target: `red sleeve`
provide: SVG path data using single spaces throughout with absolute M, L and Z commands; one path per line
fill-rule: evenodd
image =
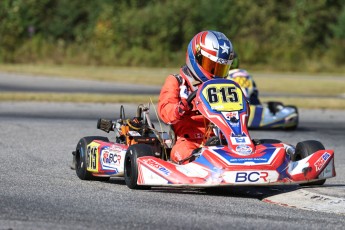
M 178 107 L 180 102 L 180 98 L 179 93 L 180 95 L 179 83 L 177 79 L 173 75 L 169 75 L 166 80 L 161 90 L 159 98 L 158 107 L 158 113 L 161 119 L 166 123 L 170 124 L 174 123 L 180 119 L 180 116 L 178 112 Z

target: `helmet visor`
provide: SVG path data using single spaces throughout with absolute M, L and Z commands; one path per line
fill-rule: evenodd
M 227 76 L 231 65 L 231 62 L 229 66 L 229 64 L 221 64 L 217 62 L 215 62 L 208 58 L 209 57 L 202 56 L 201 63 L 202 68 L 208 72 L 218 77 L 219 77 L 223 78 Z
M 202 55 L 201 64 L 202 68 L 208 72 L 218 77 L 225 78 L 228 74 L 231 64 L 231 62 L 228 64 L 223 64 L 213 61 L 207 57 Z

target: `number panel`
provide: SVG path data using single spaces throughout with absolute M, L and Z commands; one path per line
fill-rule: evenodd
M 90 143 L 87 148 L 87 170 L 91 172 L 98 172 L 99 156 L 99 149 L 98 151 L 99 144 L 97 143 Z
M 203 95 L 206 100 L 212 109 L 218 111 L 238 111 L 243 109 L 242 92 L 240 88 L 233 84 L 210 84 L 205 87 L 202 92 Z

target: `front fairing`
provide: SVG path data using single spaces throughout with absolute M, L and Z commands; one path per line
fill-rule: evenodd
M 195 100 L 197 108 L 204 116 L 217 126 L 226 140 L 228 148 L 240 155 L 249 155 L 255 152 L 255 146 L 252 141 L 247 128 L 248 115 L 249 105 L 241 89 L 237 83 L 233 81 L 225 79 L 214 79 L 203 83 L 199 88 Z

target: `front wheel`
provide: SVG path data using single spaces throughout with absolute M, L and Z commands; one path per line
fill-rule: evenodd
M 325 148 L 321 142 L 313 140 L 307 140 L 309 141 L 304 141 L 297 143 L 295 153 L 292 157 L 292 161 L 297 161 L 305 158 L 309 156 L 315 152 L 321 150 L 325 150 Z M 311 182 L 300 184 L 302 186 L 323 185 L 325 183 L 326 179 L 322 179 L 324 180 L 314 181 L 316 182 Z
M 131 189 L 147 189 L 151 188 L 147 186 L 141 186 L 137 184 L 138 176 L 138 169 L 137 160 L 139 157 L 148 156 L 154 156 L 153 150 L 150 146 L 143 144 L 134 144 L 136 145 L 132 145 L 128 148 L 125 156 L 124 169 L 125 182 L 127 186 Z
M 77 145 L 75 155 L 76 160 L 75 164 L 76 172 L 77 176 L 82 180 L 89 180 L 108 181 L 110 177 L 97 177 L 93 176 L 91 172 L 87 171 L 87 161 L 88 163 L 87 154 L 87 145 L 91 143 L 92 141 L 97 140 L 108 142 L 109 140 L 108 138 L 100 136 L 88 136 L 80 139 Z

